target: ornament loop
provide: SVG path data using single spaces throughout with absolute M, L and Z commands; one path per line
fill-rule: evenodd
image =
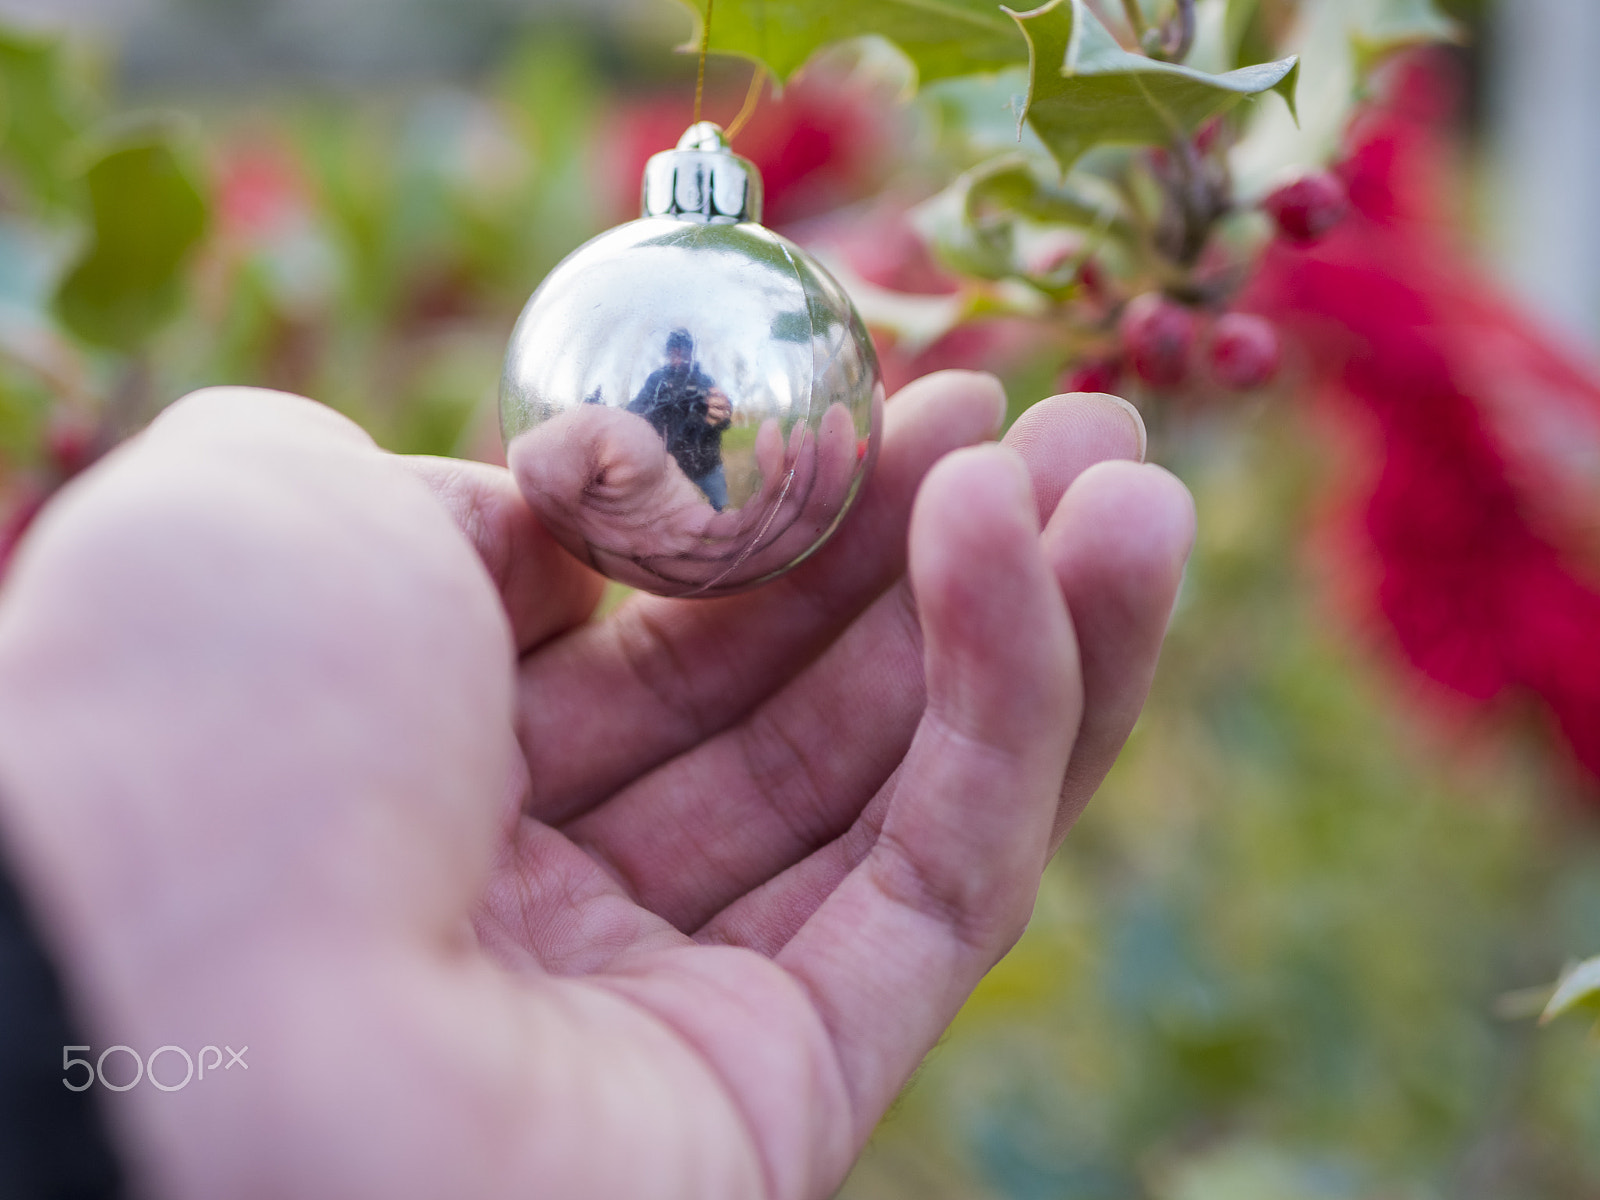
M 677 143 L 676 149 L 682 151 L 729 152 L 729 145 L 721 127 L 710 121 L 699 121 L 689 127 Z
M 645 217 L 673 217 L 687 221 L 705 223 L 760 222 L 763 193 L 759 171 L 747 160 L 730 152 L 721 128 L 711 121 L 700 121 L 691 126 L 680 139 L 677 148 L 654 155 L 647 164 L 643 182 L 641 215 Z

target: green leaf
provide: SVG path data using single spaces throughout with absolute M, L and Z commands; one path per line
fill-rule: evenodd
M 1223 35 L 1228 54 L 1228 65 L 1238 65 L 1238 55 L 1245 46 L 1260 7 L 1260 0 L 1226 0 Z
M 803 310 L 776 313 L 772 322 L 770 335 L 773 340 L 810 346 L 813 338 L 813 325 L 809 311 Z
M 1562 974 L 1555 991 L 1540 1017 L 1541 1024 L 1572 1012 L 1584 1010 L 1600 1016 L 1600 956 L 1569 966 Z
M 822 45 L 857 36 L 878 35 L 896 44 L 913 62 L 922 81 L 987 72 L 1026 61 L 1027 49 L 996 0 L 715 0 L 709 43 L 710 51 L 735 54 L 762 61 L 779 81 L 787 80 Z M 699 48 L 709 0 L 682 0 L 696 16 L 696 31 L 686 49 Z
M 5 119 L 0 122 L 0 161 L 12 169 L 35 199 L 48 207 L 63 206 L 69 195 L 64 158 L 81 131 L 85 118 L 82 104 L 74 94 L 67 76 L 64 49 L 58 42 L 0 29 L 0 93 L 4 94 Z
M 1011 221 L 987 221 L 979 219 L 973 208 L 974 178 L 969 174 L 958 178 L 950 187 L 920 205 L 914 214 L 915 225 L 927 240 L 936 257 L 943 265 L 959 274 L 990 280 L 1000 279 L 1015 273 L 1014 230 Z
M 997 206 L 1041 222 L 1087 228 L 1104 227 L 1116 221 L 1116 215 L 1081 194 L 1070 185 L 1043 180 L 1031 161 L 1023 155 L 1009 155 L 988 162 L 968 172 L 966 204 L 969 219 L 979 218 L 986 207 Z M 1048 161 L 1040 159 L 1040 167 L 1048 171 Z
M 1032 79 L 1025 116 L 1065 170 L 1089 149 L 1102 144 L 1161 144 L 1190 133 L 1206 120 L 1228 110 L 1247 97 L 1276 90 L 1293 110 L 1299 60 L 1293 57 L 1214 75 L 1180 65 L 1155 60 L 1124 50 L 1082 0 L 1055 0 L 1031 12 L 1010 14 L 1028 39 Z
M 55 311 L 67 328 L 88 343 L 130 351 L 156 331 L 179 305 L 183 267 L 204 233 L 208 214 L 205 200 L 169 137 L 158 129 L 139 134 L 128 135 L 96 157 L 84 175 L 91 207 L 92 238 L 81 257 L 66 275 L 55 297 Z
M 1046 159 L 1014 153 L 987 160 L 957 178 L 947 189 L 917 207 L 915 222 L 943 263 L 957 273 L 993 280 L 1018 274 L 1014 223 L 1020 217 L 1051 226 L 1069 226 L 1096 233 L 1121 232 L 1124 226 L 1118 213 L 1081 194 L 1069 183 L 1053 182 L 1040 175 L 1051 170 Z

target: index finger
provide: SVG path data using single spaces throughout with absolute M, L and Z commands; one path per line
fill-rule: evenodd
M 589 619 L 604 589 L 604 579 L 565 551 L 542 525 L 521 494 L 509 471 L 489 464 L 416 455 L 399 460 L 431 489 L 477 552 L 502 598 L 519 655 Z

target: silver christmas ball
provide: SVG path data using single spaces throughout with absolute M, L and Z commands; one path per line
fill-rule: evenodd
M 645 172 L 642 218 L 606 232 L 577 249 L 552 271 L 527 303 L 511 337 L 501 387 L 501 420 L 509 465 L 544 524 L 572 553 L 613 579 L 666 596 L 719 596 L 765 582 L 806 558 L 834 532 L 865 484 L 879 441 L 884 386 L 870 338 L 846 293 L 805 250 L 760 225 L 761 182 L 754 165 L 730 153 L 719 127 L 703 121 L 686 132 L 677 149 L 653 156 Z

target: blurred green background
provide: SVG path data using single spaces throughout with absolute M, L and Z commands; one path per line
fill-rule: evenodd
M 1294 381 L 1243 403 L 1151 409 L 1153 448 L 1195 491 L 1201 534 L 1150 705 L 1111 779 L 1047 876 L 1030 932 L 984 984 L 882 1127 L 843 1195 L 1010 1200 L 1583 1200 L 1600 1196 L 1600 1046 L 1581 1020 L 1533 1023 L 1565 960 L 1600 954 L 1600 812 L 1595 789 L 1538 721 L 1512 706 L 1490 722 L 1445 703 L 1351 617 L 1312 535 L 1337 468 Z M 667 0 L 537 6 L 524 0 L 9 2 L 0 13 L 0 513 L 12 539 L 53 489 L 184 391 L 214 382 L 261 384 L 309 394 L 355 417 L 393 450 L 495 458 L 499 362 L 516 312 L 545 271 L 588 236 L 631 214 L 642 155 L 668 144 L 688 118 L 694 62 L 671 49 L 691 31 L 686 11 Z M 797 237 L 846 242 L 889 203 L 926 198 L 965 165 L 948 93 L 907 99 L 893 65 L 867 48 L 837 57 L 827 86 L 795 87 L 752 125 L 783 227 Z M 1472 235 L 1486 255 L 1516 243 L 1530 221 L 1496 182 L 1513 154 L 1495 138 L 1520 119 L 1490 5 L 1458 3 L 1475 40 L 1460 55 L 1470 98 L 1454 131 Z M 1005 374 L 1015 412 L 1050 390 L 1062 356 L 982 344 L 968 356 Z M 1529 284 L 1580 337 L 1590 336 L 1582 269 L 1574 282 Z M 707 109 L 726 121 L 744 96 L 748 66 L 712 61 Z

